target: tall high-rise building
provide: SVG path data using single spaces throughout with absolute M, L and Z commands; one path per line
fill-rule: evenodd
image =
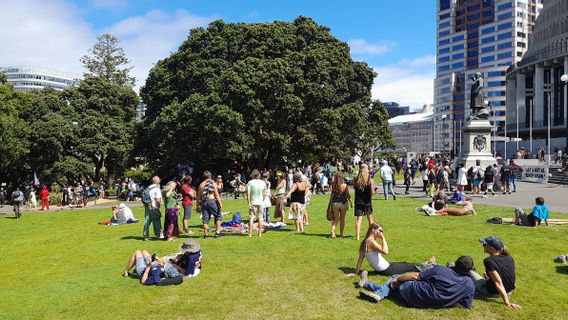
M 78 85 L 78 80 L 81 76 L 70 73 L 47 68 L 31 67 L 11 67 L 0 67 L 0 72 L 5 74 L 9 83 L 13 85 L 15 91 L 24 91 L 41 90 L 45 88 L 49 88 L 61 91 L 67 87 L 73 85 Z
M 533 31 L 535 19 L 542 8 L 542 0 L 437 0 L 437 47 L 436 77 L 434 81 L 434 130 L 438 138 L 434 143 L 434 151 L 454 151 L 457 155 L 461 150 L 460 133 L 470 111 L 470 97 L 471 77 L 478 72 L 483 76 L 485 101 L 491 108 L 490 120 L 498 134 L 505 131 L 505 102 L 506 71 L 509 67 L 520 60 L 527 48 L 528 35 Z

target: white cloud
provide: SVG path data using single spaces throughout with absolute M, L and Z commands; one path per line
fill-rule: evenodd
M 435 59 L 431 55 L 417 58 L 400 60 L 397 64 L 375 67 L 374 69 L 378 74 L 375 80 L 372 90 L 372 95 L 374 99 L 378 99 L 384 102 L 392 101 L 399 102 L 401 105 L 413 107 L 420 107 L 424 104 L 431 104 L 433 101 L 433 81 L 435 77 Z
M 380 55 L 385 53 L 397 46 L 397 42 L 388 41 L 384 41 L 377 43 L 370 43 L 363 39 L 352 39 L 347 41 L 348 45 L 349 45 L 351 50 L 351 54 L 356 55 L 361 54 Z
M 197 16 L 190 13 L 184 10 L 178 10 L 173 14 L 169 14 L 161 10 L 152 10 L 141 16 L 131 17 L 121 21 L 111 27 L 105 31 L 117 36 L 121 40 L 121 44 L 134 67 L 131 73 L 137 80 L 137 89 L 144 84 L 149 71 L 158 60 L 165 58 L 172 52 L 177 50 L 178 46 L 187 38 L 190 29 L 201 26 L 205 26 L 214 18 Z
M 13 66 L 33 66 L 44 67 L 81 74 L 85 71 L 79 59 L 94 45 L 97 34 L 89 24 L 81 18 L 80 8 L 63 0 L 46 0 L 40 1 L 26 0 L 14 1 L 0 0 L 0 42 L 2 46 L 0 53 L 0 65 Z M 108 32 L 117 36 L 121 41 L 121 45 L 134 67 L 131 74 L 137 78 L 137 89 L 144 84 L 150 69 L 155 62 L 166 57 L 177 48 L 187 37 L 190 29 L 200 26 L 206 26 L 213 18 L 194 15 L 184 10 L 179 10 L 174 13 L 168 13 L 161 10 L 154 10 L 140 16 L 129 17 L 100 32 Z M 110 1 L 100 0 L 99 5 L 107 3 L 110 5 Z
M 38 1 L 23 0 L 17 1 L 0 0 L 0 42 L 2 46 L 0 53 L 0 64 L 5 65 L 22 66 L 26 65 L 46 67 L 81 74 L 83 70 L 79 58 L 85 54 L 94 41 L 94 36 L 90 26 L 81 19 L 77 7 L 62 0 Z

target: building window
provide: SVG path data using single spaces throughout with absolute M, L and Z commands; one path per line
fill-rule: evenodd
M 446 40 L 442 40 L 438 42 L 438 45 L 441 46 L 446 45 L 450 43 L 450 39 L 444 39 Z
M 486 53 L 494 51 L 494 46 L 490 46 L 488 47 L 484 47 L 481 49 L 481 53 Z
M 483 35 L 484 34 L 490 33 L 494 31 L 494 27 L 488 27 L 490 28 L 485 28 L 481 30 L 481 34 Z
M 512 57 L 512 53 L 510 52 L 504 52 L 506 53 L 502 53 L 497 55 L 497 59 L 503 59 Z
M 438 50 L 438 54 L 444 54 L 450 52 L 450 48 L 448 46 L 447 48 L 443 48 Z
M 490 61 L 494 61 L 494 56 L 492 55 L 490 56 L 482 57 L 481 59 L 481 63 L 490 62 Z
M 446 36 L 450 34 L 450 31 L 448 30 L 446 30 L 438 33 L 438 37 L 442 37 Z
M 513 37 L 513 33 L 511 32 L 507 32 L 505 33 L 499 34 L 497 37 L 498 40 L 502 40 L 504 39 L 511 38 Z
M 481 43 L 484 44 L 489 43 L 495 41 L 495 37 L 493 36 L 489 36 L 491 37 L 482 38 Z
M 465 45 L 463 44 L 457 44 L 459 45 L 452 46 L 452 50 L 454 51 L 464 49 L 465 47 Z
M 504 23 L 497 26 L 497 30 L 501 30 L 512 27 L 513 26 L 512 22 L 506 22 L 508 23 Z
M 452 58 L 453 60 L 460 59 L 464 58 L 464 53 L 462 53 L 464 52 L 452 55 Z
M 507 2 L 498 6 L 497 9 L 499 11 L 505 10 L 511 8 L 512 8 L 513 3 L 511 2 L 513 1 L 508 1 L 510 2 Z
M 450 61 L 450 56 L 443 56 L 445 57 L 440 57 L 438 61 L 440 63 L 446 62 Z
M 498 45 L 497 46 L 497 50 L 506 49 L 506 48 L 510 48 L 512 47 L 512 43 L 510 42 L 504 42 L 506 43 L 502 43 Z
M 506 73 L 503 71 L 491 71 L 487 73 L 488 77 L 496 77 L 505 76 Z
M 498 15 L 498 19 L 497 20 L 499 21 L 507 19 L 512 17 L 512 13 L 510 12 L 506 12 L 508 13 L 505 13 Z
M 445 21 L 447 22 L 440 23 L 437 27 L 441 29 L 446 28 L 450 26 L 450 21 Z

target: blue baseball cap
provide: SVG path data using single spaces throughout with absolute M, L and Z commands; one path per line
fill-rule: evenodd
M 500 250 L 504 247 L 502 240 L 497 237 L 493 236 L 489 236 L 489 237 L 479 239 L 479 242 L 484 245 L 486 244 L 490 245 L 495 248 L 495 249 Z

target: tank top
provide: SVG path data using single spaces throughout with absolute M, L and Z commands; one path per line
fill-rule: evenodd
M 347 197 L 348 187 L 346 187 L 345 191 L 338 194 L 334 192 L 332 199 L 332 202 L 335 203 L 343 203 L 343 204 L 347 203 Z
M 208 179 L 204 186 L 204 188 L 203 192 L 204 196 L 208 196 L 209 194 L 213 194 L 214 192 L 214 180 L 210 179 Z
M 364 253 L 367 260 L 372 267 L 375 271 L 380 272 L 386 270 L 390 265 L 390 263 L 383 258 L 380 252 L 376 252 L 368 251 L 367 244 L 367 240 L 365 240 L 365 253 Z
M 301 190 L 297 189 L 293 192 L 292 192 L 290 200 L 291 198 L 291 203 L 297 202 L 298 203 L 304 204 L 305 202 L 305 190 Z
M 286 190 L 286 183 L 283 183 L 281 188 L 277 189 L 276 190 L 275 195 L 281 195 L 285 194 Z

